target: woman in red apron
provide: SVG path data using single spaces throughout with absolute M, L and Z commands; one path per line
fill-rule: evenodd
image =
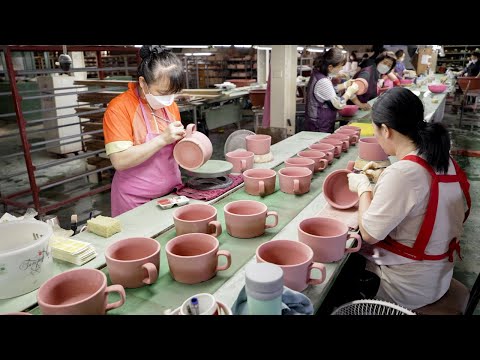
M 139 81 L 135 84 L 131 83 L 128 90 L 115 98 L 110 102 L 104 116 L 104 132 L 107 154 L 116 170 L 112 183 L 111 194 L 111 213 L 113 217 L 121 214 L 153 199 L 170 193 L 176 185 L 181 184 L 180 170 L 173 157 L 174 143 L 182 138 L 186 133 L 180 121 L 180 115 L 177 106 L 174 102 L 174 94 L 180 92 L 184 83 L 184 74 L 180 60 L 166 48 L 156 45 L 144 45 L 140 50 L 141 62 L 138 68 Z
M 362 255 L 368 260 L 366 269 L 378 275 L 381 284 L 375 297 L 393 302 L 410 309 L 416 309 L 436 301 L 442 297 L 448 289 L 452 278 L 454 263 L 454 252 L 460 253 L 460 238 L 464 222 L 468 216 L 471 202 L 467 177 L 450 155 L 450 139 L 447 131 L 440 123 L 424 123 L 424 109 L 421 100 L 408 89 L 397 87 L 379 96 L 373 107 L 372 118 L 375 136 L 383 149 L 389 156 L 395 156 L 398 160 L 382 172 L 373 189 L 367 176 L 361 173 L 348 175 L 350 190 L 359 193 L 359 225 L 361 234 L 366 246 L 362 247 Z M 375 163 L 370 163 L 368 167 L 375 169 Z

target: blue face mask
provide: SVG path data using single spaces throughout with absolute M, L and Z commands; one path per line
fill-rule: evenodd
M 389 72 L 390 68 L 390 67 L 384 64 L 380 63 L 379 65 L 378 63 L 377 70 L 378 72 L 383 75 Z

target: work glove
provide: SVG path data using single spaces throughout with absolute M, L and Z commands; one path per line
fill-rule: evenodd
M 344 89 L 346 89 L 352 85 L 353 83 L 354 85 L 354 83 L 353 79 L 350 79 L 346 81 L 342 84 L 344 85 Z
M 347 99 L 350 99 L 358 92 L 359 88 L 357 83 L 355 82 L 353 82 L 352 85 L 351 85 L 347 88 L 345 92 L 345 96 L 349 98 Z
M 365 165 L 362 169 L 362 173 L 363 173 L 369 178 L 371 182 L 375 183 L 377 182 L 379 177 L 385 168 L 386 167 L 382 167 L 377 163 L 373 161 L 371 161 Z
M 368 191 L 372 192 L 373 191 L 371 185 L 370 186 L 370 181 L 366 175 L 361 173 L 360 174 L 350 173 L 347 175 L 348 179 L 349 187 L 350 191 L 355 192 L 357 192 L 358 196 L 360 197 L 363 193 Z

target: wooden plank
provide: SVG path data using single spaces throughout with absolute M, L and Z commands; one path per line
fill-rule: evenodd
M 91 79 L 89 80 L 75 80 L 74 83 L 76 85 L 80 85 L 101 86 L 123 86 L 127 87 L 129 83 L 133 83 L 137 81 L 121 80 L 105 80 L 95 79 Z
M 122 93 L 123 92 L 105 91 L 104 92 L 92 93 L 79 93 L 78 96 L 78 101 L 80 102 L 101 103 L 108 103 L 114 98 Z
M 222 91 L 222 89 L 184 89 L 180 92 L 183 94 L 202 95 L 221 95 Z

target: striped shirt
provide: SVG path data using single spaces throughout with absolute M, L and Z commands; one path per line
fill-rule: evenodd
M 314 94 L 318 101 L 322 102 L 330 101 L 335 108 L 339 110 L 343 109 L 346 105 L 346 100 L 342 97 L 338 96 L 332 82 L 329 78 L 323 78 L 318 80 L 314 88 Z

